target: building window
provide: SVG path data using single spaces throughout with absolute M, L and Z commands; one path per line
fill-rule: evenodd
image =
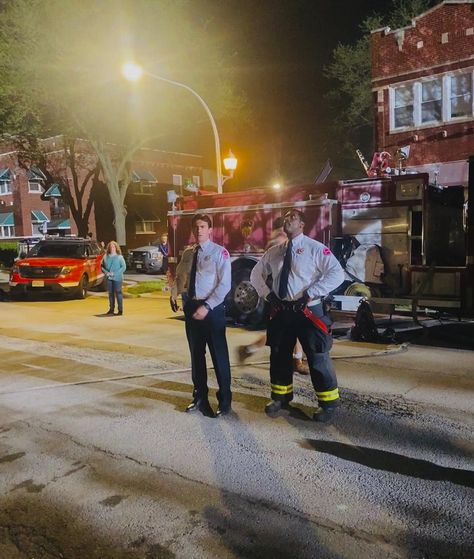
M 394 127 L 397 128 L 410 127 L 414 125 L 414 89 L 413 85 L 397 87 L 394 91 Z
M 193 184 L 197 187 L 200 187 L 200 176 L 193 176 L 192 179 Z
M 145 183 L 140 183 L 136 185 L 135 190 L 135 194 L 140 195 L 152 195 L 153 193 L 153 189 L 151 184 Z
M 437 122 L 442 120 L 442 81 L 441 78 L 439 78 L 421 83 L 421 123 Z
M 450 114 L 451 118 L 465 117 L 472 115 L 472 72 L 471 72 L 450 77 Z
M 136 234 L 144 234 L 155 233 L 155 222 L 153 221 L 146 221 L 140 220 L 135 222 L 135 228 Z
M 41 181 L 35 181 L 29 180 L 28 183 L 28 192 L 31 193 L 41 193 L 42 191 Z
M 461 73 L 451 74 L 401 85 L 389 89 L 390 105 L 390 130 L 395 131 L 419 127 L 437 123 L 448 123 L 457 119 L 473 118 L 473 89 L 474 71 Z
M 5 226 L 0 226 L 0 236 L 1 238 L 14 237 L 15 235 L 15 231 L 14 226 L 3 225 Z
M 0 195 L 10 194 L 12 193 L 11 182 L 10 180 L 0 180 Z
M 173 186 L 182 186 L 183 182 L 182 175 L 173 174 L 172 178 L 172 182 Z

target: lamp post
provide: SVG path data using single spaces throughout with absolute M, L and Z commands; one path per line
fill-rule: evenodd
M 180 82 L 174 81 L 149 72 L 145 70 L 139 65 L 132 63 L 127 63 L 123 65 L 122 70 L 124 77 L 130 81 L 138 81 L 144 74 L 156 80 L 164 82 L 185 89 L 194 95 L 204 108 L 209 118 L 213 132 L 214 137 L 216 162 L 217 188 L 218 193 L 223 193 L 222 187 L 225 181 L 233 177 L 233 173 L 236 167 L 237 163 L 235 156 L 230 152 L 232 161 L 227 169 L 231 171 L 230 176 L 223 176 L 222 171 L 220 141 L 217 126 L 215 120 L 209 107 L 201 96 L 192 88 Z M 225 161 L 229 159 L 228 157 Z

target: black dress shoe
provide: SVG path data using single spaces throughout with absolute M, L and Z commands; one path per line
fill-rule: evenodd
M 110 309 L 109 310 L 106 314 L 107 315 L 114 315 L 114 310 Z
M 313 418 L 314 421 L 322 423 L 327 423 L 331 422 L 334 418 L 337 408 L 336 406 L 320 408 L 314 413 Z
M 288 413 L 291 408 L 288 402 L 283 402 L 279 400 L 274 400 L 266 405 L 265 412 L 268 416 L 272 417 L 276 417 L 282 413 Z
M 193 401 L 187 407 L 185 411 L 188 413 L 201 412 L 204 416 L 214 418 L 215 415 L 208 401 Z
M 232 411 L 232 408 L 229 406 L 225 407 L 218 407 L 217 411 L 216 412 L 216 417 L 221 417 L 230 415 Z

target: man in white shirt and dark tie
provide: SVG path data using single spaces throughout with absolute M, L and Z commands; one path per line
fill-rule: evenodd
M 320 407 L 313 416 L 314 421 L 328 422 L 332 419 L 339 403 L 339 394 L 336 375 L 329 353 L 332 346 L 331 321 L 324 311 L 322 298 L 338 287 L 344 280 L 344 272 L 336 258 L 326 246 L 304 235 L 304 214 L 297 210 L 289 210 L 284 217 L 284 230 L 289 238 L 287 242 L 270 248 L 252 270 L 250 279 L 257 292 L 269 302 L 271 309 L 267 330 L 267 345 L 271 347 L 270 368 L 272 401 L 266 406 L 266 412 L 271 418 L 291 409 L 289 404 L 293 398 L 293 348 L 298 337 L 308 360 L 311 377 Z M 267 279 L 272 276 L 272 288 L 268 287 Z
M 187 291 L 184 306 L 186 333 L 191 354 L 193 389 L 193 400 L 186 410 L 188 412 L 199 412 L 208 417 L 223 417 L 231 413 L 231 376 L 228 349 L 225 332 L 225 315 L 224 300 L 231 287 L 231 268 L 230 255 L 225 248 L 211 241 L 212 225 L 210 217 L 205 214 L 196 214 L 191 221 L 196 244 L 185 250 L 176 270 L 176 277 L 172 286 L 170 303 L 173 311 L 177 310 L 176 296 L 182 292 L 187 284 Z M 206 357 L 206 345 L 208 346 L 219 386 L 217 394 L 218 407 L 215 415 L 209 403 L 208 396 Z

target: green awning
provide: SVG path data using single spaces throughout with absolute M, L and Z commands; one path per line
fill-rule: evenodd
M 39 210 L 31 210 L 32 221 L 42 222 L 49 221 L 48 217 L 41 211 Z
M 48 231 L 50 231 L 56 229 L 64 230 L 66 229 L 70 229 L 70 220 L 68 219 L 52 219 L 48 224 Z
M 0 180 L 11 180 L 11 173 L 9 168 L 1 168 L 0 171 Z
M 28 169 L 27 174 L 27 178 L 30 180 L 46 180 L 46 176 L 44 174 L 39 168 L 33 166 Z
M 47 190 L 44 194 L 43 196 L 44 198 L 49 197 L 61 197 L 61 195 L 60 188 L 58 183 L 53 183 Z
M 154 177 L 152 173 L 146 170 L 134 170 L 131 175 L 132 181 L 133 182 L 139 182 L 156 183 L 158 182 L 156 178 Z
M 159 222 L 161 221 L 159 217 L 158 217 L 149 210 L 147 209 L 141 209 L 137 211 L 136 212 L 136 218 L 141 221 L 154 222 Z
M 0 214 L 0 226 L 14 226 L 14 216 L 13 212 L 7 212 L 9 213 L 4 213 Z

